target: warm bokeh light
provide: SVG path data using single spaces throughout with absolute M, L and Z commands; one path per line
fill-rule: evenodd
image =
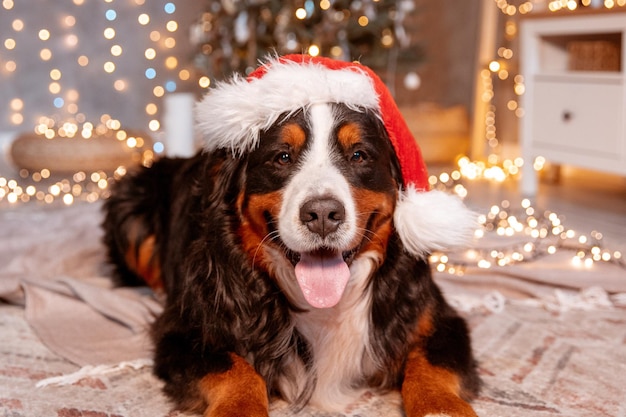
M 50 37 L 50 32 L 46 29 L 41 29 L 38 34 L 39 39 L 43 41 L 47 41 Z
M 140 14 L 138 18 L 138 22 L 142 25 L 146 25 L 150 22 L 150 18 L 148 14 L 143 13 L 141 14 Z
M 51 59 L 52 57 L 52 53 L 50 50 L 50 49 L 45 48 L 40 51 L 40 57 L 43 61 L 47 61 Z
M 207 88 L 209 87 L 211 82 L 209 77 L 205 76 L 204 76 L 199 79 L 199 86 L 203 88 Z

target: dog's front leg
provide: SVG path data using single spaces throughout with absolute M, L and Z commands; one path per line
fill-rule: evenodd
M 199 388 L 201 393 L 208 406 L 203 416 L 207 417 L 268 417 L 269 402 L 265 383 L 261 376 L 254 370 L 252 366 L 241 357 L 235 354 L 231 354 L 232 364 L 231 368 L 225 372 L 208 374 L 199 381 Z
M 461 389 L 459 377 L 453 372 L 443 368 L 432 365 L 420 349 L 416 349 L 409 354 L 405 370 L 405 374 L 401 389 L 405 410 L 407 417 L 477 417 L 471 406 L 460 396 Z

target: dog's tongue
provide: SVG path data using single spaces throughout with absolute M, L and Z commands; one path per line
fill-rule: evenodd
M 296 277 L 302 292 L 307 302 L 312 306 L 316 308 L 329 308 L 335 306 L 341 298 L 347 283 L 350 277 L 350 271 L 341 254 L 321 253 L 303 253 L 300 260 L 295 267 L 295 271 Z

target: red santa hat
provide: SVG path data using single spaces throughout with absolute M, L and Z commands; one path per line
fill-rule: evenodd
M 240 156 L 256 148 L 262 131 L 269 128 L 285 113 L 295 112 L 316 103 L 341 103 L 355 110 L 371 109 L 381 118 L 400 164 L 403 178 L 403 182 L 394 216 L 394 224 L 406 249 L 417 256 L 423 257 L 434 250 L 441 250 L 466 243 L 473 234 L 476 224 L 476 217 L 456 196 L 440 191 L 429 191 L 428 173 L 421 152 L 391 94 L 380 78 L 370 68 L 355 62 L 347 62 L 305 55 L 289 55 L 269 59 L 246 78 L 236 75 L 229 81 L 219 83 L 196 106 L 196 116 L 198 127 L 204 138 L 204 148 L 209 151 L 225 148 Z

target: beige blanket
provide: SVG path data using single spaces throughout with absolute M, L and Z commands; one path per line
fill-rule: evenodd
M 115 364 L 119 362 L 151 357 L 147 326 L 162 308 L 147 288 L 113 288 L 107 274 L 99 224 L 101 217 L 100 204 L 79 204 L 71 207 L 46 208 L 30 206 L 0 211 L 0 297 L 8 302 L 24 305 L 27 319 L 44 343 L 54 352 L 78 365 Z

